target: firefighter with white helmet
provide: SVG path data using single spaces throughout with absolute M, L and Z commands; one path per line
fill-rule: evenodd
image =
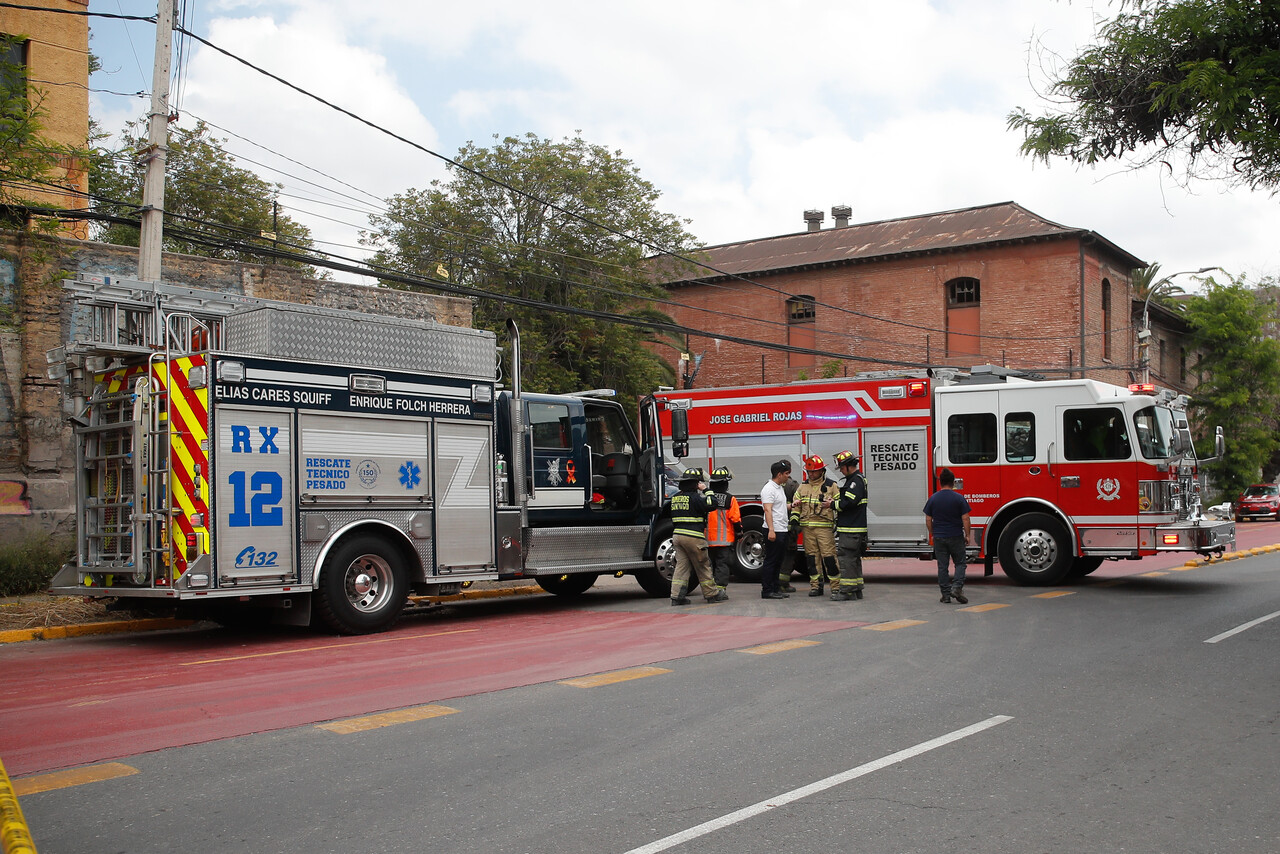
M 729 493 L 729 483 L 734 475 L 728 467 L 719 467 L 712 471 L 709 479 L 710 489 L 708 496 L 713 501 L 713 509 L 708 517 L 707 530 L 707 540 L 715 583 L 720 590 L 725 590 L 730 580 L 734 558 L 734 546 L 737 532 L 741 526 L 741 512 L 736 498 Z
M 834 481 L 828 478 L 824 460 L 818 454 L 805 457 L 806 481 L 798 489 L 791 505 L 791 520 L 799 523 L 804 540 L 805 558 L 811 585 L 809 595 L 814 598 L 823 595 L 823 574 L 833 578 L 839 575 L 835 545 L 835 512 L 832 506 L 840 491 Z
M 712 499 L 702 492 L 704 476 L 702 468 L 686 468 L 678 481 L 679 491 L 665 501 L 662 510 L 663 515 L 669 515 L 673 524 L 673 541 L 676 563 L 671 582 L 671 601 L 673 606 L 690 604 L 690 599 L 685 595 L 691 574 L 696 572 L 705 599 L 709 602 L 725 601 L 728 597 L 724 590 L 717 589 L 709 562 L 706 534 L 708 516 L 713 508 Z
M 833 507 L 836 513 L 836 531 L 839 577 L 832 579 L 830 598 L 836 602 L 863 598 L 862 552 L 868 534 L 867 519 L 868 488 L 865 478 L 858 470 L 859 457 L 851 451 L 845 450 L 835 455 L 835 462 L 844 479 Z

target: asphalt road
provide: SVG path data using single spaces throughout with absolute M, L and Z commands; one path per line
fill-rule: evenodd
M 406 620 L 388 635 L 350 639 L 276 630 L 184 632 L 70 640 L 0 649 L 0 749 L 41 854 L 64 852 L 591 852 L 1105 852 L 1274 852 L 1280 849 L 1280 680 L 1280 552 L 1189 569 L 1171 558 L 1105 566 L 1082 584 L 1048 590 L 1010 586 L 1001 575 L 970 581 L 970 606 L 940 605 L 927 573 L 869 564 L 867 600 L 848 604 L 800 596 L 763 603 L 752 589 L 732 589 L 730 602 L 677 609 L 642 596 L 631 580 L 607 581 L 572 606 L 545 597 L 470 603 Z M 1280 525 L 1243 526 L 1241 545 L 1280 541 Z

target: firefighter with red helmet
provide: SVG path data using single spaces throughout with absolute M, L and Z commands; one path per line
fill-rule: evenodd
M 862 599 L 864 586 L 861 557 L 868 533 L 867 518 L 868 486 L 865 478 L 858 470 L 859 458 L 855 453 L 845 450 L 835 455 L 835 462 L 844 479 L 833 507 L 836 513 L 836 531 L 839 578 L 832 578 L 830 599 L 837 601 Z
M 791 520 L 799 524 L 804 540 L 805 559 L 811 585 L 809 595 L 814 598 L 823 595 L 824 574 L 835 579 L 839 574 L 835 545 L 835 512 L 832 505 L 840 492 L 835 482 L 827 477 L 826 464 L 820 456 L 813 455 L 805 458 L 806 481 L 797 490 L 791 505 Z
M 705 599 L 709 602 L 725 601 L 728 597 L 724 590 L 717 589 L 709 562 L 706 532 L 708 517 L 713 508 L 712 499 L 702 492 L 704 475 L 702 468 L 687 468 L 678 481 L 679 491 L 664 502 L 661 514 L 670 516 L 673 524 L 673 541 L 676 563 L 671 582 L 671 602 L 673 606 L 690 605 L 690 599 L 685 595 L 691 574 L 696 573 Z
M 724 590 L 730 581 L 734 557 L 734 546 L 737 533 L 741 526 L 741 512 L 736 498 L 729 494 L 729 483 L 734 475 L 728 467 L 719 467 L 712 471 L 709 478 L 710 490 L 707 494 L 714 504 L 707 521 L 707 541 L 715 583 L 720 590 Z

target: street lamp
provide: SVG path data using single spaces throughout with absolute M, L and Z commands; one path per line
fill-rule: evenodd
M 1211 266 L 1192 271 L 1179 271 L 1164 277 L 1150 287 L 1144 303 L 1142 315 L 1142 327 L 1137 335 L 1140 352 L 1140 362 L 1143 374 L 1141 383 L 1146 384 L 1150 383 L 1149 349 L 1151 334 L 1149 315 L 1149 305 L 1152 298 L 1158 291 L 1170 283 L 1174 277 L 1182 275 L 1198 275 L 1213 271 L 1223 271 L 1221 267 Z

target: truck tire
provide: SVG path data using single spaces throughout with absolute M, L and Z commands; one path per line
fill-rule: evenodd
M 1045 586 L 1057 584 L 1066 576 L 1073 563 L 1070 540 L 1065 526 L 1054 517 L 1041 513 L 1028 513 L 1014 519 L 1001 535 L 998 546 L 998 555 L 1002 570 L 1016 583 L 1034 586 Z
M 742 523 L 742 531 L 735 540 L 734 553 L 736 566 L 733 575 L 735 580 L 748 583 L 760 583 L 763 566 L 766 535 L 763 516 L 743 516 Z
M 655 598 L 669 596 L 671 576 L 674 570 L 674 546 L 672 536 L 672 526 L 669 522 L 659 523 L 655 535 L 655 558 L 653 567 L 639 570 L 634 573 L 636 580 L 648 595 Z
M 317 613 L 323 623 L 340 634 L 360 634 L 380 631 L 388 627 L 398 618 L 407 600 L 408 589 L 405 559 L 399 550 L 380 537 L 364 534 L 345 539 L 334 548 L 325 560 L 316 594 Z
M 598 573 L 579 573 L 571 574 L 540 576 L 535 577 L 535 581 L 544 591 L 561 597 L 570 598 L 580 596 L 593 586 L 598 577 Z
M 1090 574 L 1099 568 L 1102 564 L 1104 559 L 1100 557 L 1086 556 L 1074 557 L 1068 576 L 1075 578 L 1081 578 Z

